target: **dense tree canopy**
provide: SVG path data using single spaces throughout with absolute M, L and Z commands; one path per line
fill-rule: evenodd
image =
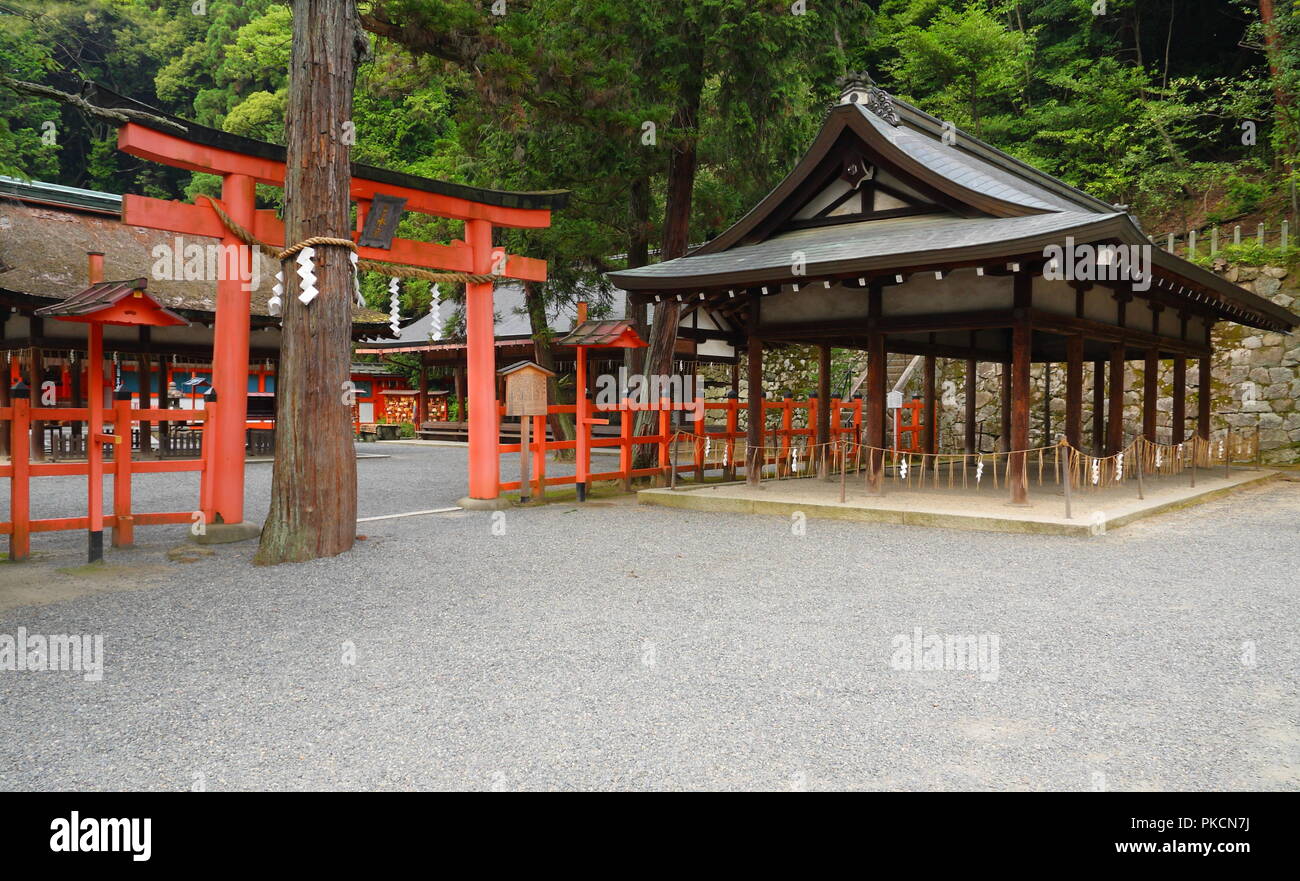
M 549 308 L 598 280 L 600 271 L 622 261 L 643 262 L 661 245 L 671 254 L 719 232 L 781 178 L 814 132 L 843 72 L 866 69 L 887 89 L 955 125 L 1108 200 L 1130 205 L 1151 230 L 1178 229 L 1256 212 L 1291 213 L 1300 79 L 1300 6 L 1288 0 L 1036 0 L 884 0 L 880 3 L 750 0 L 372 0 L 361 4 L 364 22 L 375 35 L 375 54 L 357 73 L 355 160 L 419 174 L 505 188 L 573 190 L 572 203 L 551 228 L 510 245 L 551 260 L 556 275 L 543 294 Z M 277 0 L 0 0 L 0 74 L 75 91 L 89 79 L 173 113 L 244 135 L 282 143 L 291 9 Z M 171 196 L 210 190 L 214 182 L 117 153 L 111 125 L 51 101 L 0 88 L 0 171 L 73 185 Z M 446 239 L 460 232 L 453 225 L 413 221 L 407 234 Z M 407 310 L 427 306 L 429 290 L 412 285 Z M 1247 121 L 1257 128 L 1255 143 L 1242 143 Z

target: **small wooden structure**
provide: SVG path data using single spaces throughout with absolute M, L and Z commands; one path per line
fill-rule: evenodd
M 104 434 L 103 365 L 103 330 L 105 325 L 149 327 L 171 327 L 188 325 L 186 320 L 160 304 L 146 293 L 147 279 L 141 278 L 127 281 L 103 282 L 97 280 L 102 273 L 102 255 L 92 255 L 91 268 L 92 285 L 58 304 L 36 310 L 37 316 L 88 324 L 88 351 L 89 385 L 87 470 L 88 484 L 88 558 L 91 563 L 103 558 L 103 443 L 115 444 L 115 466 L 120 472 L 125 465 L 125 480 L 115 482 L 114 497 L 115 515 L 114 543 L 120 547 L 133 542 L 133 522 L 130 512 L 130 420 L 116 419 L 112 435 Z M 129 394 L 124 403 L 130 407 Z
M 521 502 L 530 501 L 529 488 L 530 484 L 529 473 L 530 427 L 531 417 L 546 417 L 548 410 L 548 382 L 556 376 L 555 372 L 530 361 L 521 361 L 500 370 L 497 374 L 505 381 L 505 415 L 520 417 L 520 446 Z M 539 496 L 543 493 L 539 487 Z
M 648 345 L 637 333 L 630 322 L 614 320 L 590 321 L 587 317 L 587 304 L 581 301 L 578 305 L 577 322 L 571 333 L 557 341 L 559 346 L 572 346 L 576 348 L 575 387 L 577 438 L 576 490 L 578 501 L 584 501 L 590 484 L 591 425 L 608 424 L 608 420 L 594 418 L 587 383 L 587 353 L 589 349 L 624 348 L 640 348 Z

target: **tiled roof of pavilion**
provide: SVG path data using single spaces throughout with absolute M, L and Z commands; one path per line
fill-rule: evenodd
M 868 100 L 833 106 L 819 135 L 798 165 L 755 207 L 718 237 L 680 258 L 608 274 L 611 281 L 624 290 L 651 293 L 714 292 L 709 296 L 729 296 L 728 289 L 861 277 L 926 268 L 955 267 L 1042 254 L 1045 247 L 1067 241 L 1152 245 L 1123 206 L 1111 205 L 998 150 L 873 87 Z M 811 198 L 842 155 L 860 156 L 924 196 L 908 210 L 795 220 L 795 212 Z M 1300 323 L 1295 314 L 1159 247 L 1151 246 L 1152 272 L 1223 318 L 1254 326 L 1287 331 Z

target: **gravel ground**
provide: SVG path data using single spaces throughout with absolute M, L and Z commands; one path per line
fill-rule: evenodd
M 106 664 L 100 683 L 71 672 L 0 672 L 0 789 L 365 789 L 1277 789 L 1300 789 L 1300 602 L 1297 597 L 1300 484 L 1277 483 L 1087 540 L 812 520 L 801 536 L 782 518 L 674 511 L 603 500 L 492 513 L 461 512 L 363 523 L 367 539 L 344 557 L 276 568 L 252 567 L 252 546 L 223 546 L 194 563 L 169 562 L 165 552 L 183 541 L 184 527 L 140 528 L 138 550 L 109 552 L 113 591 L 0 612 L 0 634 L 103 634 Z M 392 458 L 360 460 L 361 516 L 440 507 L 463 494 L 464 449 L 384 446 Z M 922 633 L 997 636 L 995 681 L 972 670 L 894 670 L 895 636 Z M 7 579 L 103 580 L 79 570 L 84 535 L 37 535 L 38 563 L 0 566 Z M 136 485 L 141 507 L 185 509 L 196 492 L 188 477 L 150 476 Z M 265 510 L 270 468 L 249 468 L 249 511 Z M 50 499 L 74 505 L 81 483 L 51 478 Z M 345 643 L 355 647 L 355 664 L 343 663 Z

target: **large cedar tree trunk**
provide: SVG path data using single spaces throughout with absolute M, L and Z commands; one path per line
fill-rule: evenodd
M 674 115 L 672 123 L 673 144 L 668 167 L 666 210 L 662 258 L 666 261 L 685 255 L 689 244 L 689 223 L 691 218 L 693 189 L 697 166 L 697 138 L 696 131 L 703 82 L 689 88 Z M 651 333 L 643 364 L 646 376 L 671 376 L 679 321 L 680 305 L 674 297 L 664 297 L 653 307 Z M 641 411 L 638 415 L 635 434 L 651 435 L 657 422 L 657 412 Z M 655 461 L 655 446 L 642 444 L 637 450 L 634 468 L 651 467 Z
M 346 393 L 350 376 L 351 326 L 354 286 L 349 250 L 338 246 L 317 247 L 314 261 L 318 295 L 308 306 L 299 302 L 300 282 L 294 258 L 284 261 L 283 327 L 277 394 L 277 431 L 270 512 L 262 533 L 257 563 L 272 564 L 336 555 L 350 549 L 356 537 L 356 471 L 350 397 Z M 355 0 L 294 0 L 289 102 L 286 121 L 287 157 L 285 192 L 286 245 L 314 236 L 348 238 L 352 102 L 356 62 L 366 43 L 358 25 Z

